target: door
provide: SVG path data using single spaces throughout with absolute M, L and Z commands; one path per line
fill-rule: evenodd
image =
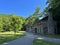
M 44 34 L 48 34 L 48 28 L 46 27 L 45 26 L 43 30 Z
M 35 33 L 37 33 L 37 28 L 35 28 Z

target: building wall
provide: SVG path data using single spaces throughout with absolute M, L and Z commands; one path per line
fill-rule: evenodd
M 31 27 L 34 27 L 31 29 L 34 34 L 35 32 L 35 28 L 37 28 L 36 31 L 37 29 L 37 33 L 42 34 L 47 34 L 48 32 L 48 28 L 46 32 L 44 28 L 47 27 L 48 21 L 47 23 L 47 19 L 45 20 L 44 20 L 35 24 Z
M 44 34 L 48 34 L 48 25 L 47 27 L 48 23 L 48 20 L 46 19 L 47 20 L 43 20 L 41 26 L 41 33 Z
M 32 29 L 30 25 L 28 30 L 30 31 L 30 32 L 43 34 L 54 34 L 54 28 L 55 30 L 54 24 L 55 26 L 53 18 L 51 13 L 49 13 L 47 18 L 42 19 L 44 20 L 39 20 L 39 22 L 38 22 L 33 25 L 32 24 Z M 37 31 L 36 32 L 36 30 L 37 30 Z

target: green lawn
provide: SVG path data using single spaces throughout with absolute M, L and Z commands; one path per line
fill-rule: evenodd
M 10 31 L 12 32 L 0 32 L 0 44 L 6 42 L 11 41 L 15 39 L 19 38 L 25 35 L 24 32 L 25 31 L 22 31 L 15 34 L 17 35 L 14 35 L 14 32 Z
M 37 39 L 33 41 L 33 45 L 60 45 L 60 44 L 49 42 L 41 40 L 37 40 Z
M 53 35 L 41 34 L 34 34 L 36 35 L 43 36 L 51 38 L 55 38 L 60 39 L 60 35 Z

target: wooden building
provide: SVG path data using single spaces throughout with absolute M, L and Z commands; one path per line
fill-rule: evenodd
M 41 17 L 43 18 L 39 17 L 38 18 L 34 23 L 32 26 L 30 23 L 29 30 L 27 27 L 27 30 L 34 33 L 45 34 L 56 34 L 57 33 L 56 22 L 53 18 L 51 13 L 46 16 Z M 42 19 L 39 19 L 40 18 Z

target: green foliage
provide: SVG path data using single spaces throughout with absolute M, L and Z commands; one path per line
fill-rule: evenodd
M 40 13 L 40 7 L 37 7 L 35 12 L 32 14 L 26 19 L 26 24 L 25 22 L 26 25 L 33 24 L 38 17 L 38 16 Z
M 0 14 L 0 31 L 12 31 L 16 32 L 21 30 L 22 26 L 23 22 L 24 24 L 25 19 L 23 17 L 17 16 L 10 14 L 12 15 L 8 15 Z
M 38 15 L 40 12 L 40 7 L 38 7 L 40 6 L 36 7 L 35 12 L 34 11 L 33 15 Z
M 60 16 L 59 13 L 60 15 L 60 0 L 47 0 L 47 2 L 49 5 L 48 6 L 48 10 L 51 11 L 54 16 Z

